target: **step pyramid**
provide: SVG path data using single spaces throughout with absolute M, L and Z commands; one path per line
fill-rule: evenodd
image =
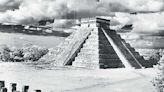
M 110 24 L 110 20 L 105 19 L 101 18 L 97 18 L 94 24 L 95 25 L 86 26 L 88 25 L 83 25 L 76 31 L 72 33 L 69 37 L 65 39 L 66 40 L 55 48 L 57 49 L 52 52 L 54 53 L 50 53 L 44 56 L 41 60 L 41 61 L 45 61 L 51 63 L 55 66 L 59 66 L 70 65 L 77 67 L 81 67 L 93 69 L 97 69 L 102 68 L 100 69 L 113 68 L 132 68 L 139 69 L 143 67 L 148 68 L 146 67 L 151 67 L 154 65 L 151 62 L 144 60 L 143 56 L 142 56 L 137 52 L 136 52 L 134 48 L 129 45 L 131 44 L 128 43 L 123 39 L 121 37 L 116 31 L 109 28 Z
M 91 69 L 100 68 L 104 68 L 102 69 L 109 68 L 134 68 L 138 69 L 144 67 L 151 67 L 154 65 L 151 65 L 148 61 L 144 60 L 143 56 L 139 56 L 141 55 L 139 53 L 135 51 L 135 49 L 131 47 L 129 43 L 128 43 L 123 39 L 122 39 L 120 35 L 115 32 L 117 31 L 109 29 L 110 20 L 108 20 L 99 18 L 95 21 L 97 21 L 97 27 L 95 28 L 94 29 L 88 37 L 77 55 L 72 63 L 73 66 L 78 67 L 93 68 Z

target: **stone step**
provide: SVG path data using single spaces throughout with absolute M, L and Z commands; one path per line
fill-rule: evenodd
M 102 32 L 100 32 L 98 33 L 99 37 L 105 37 L 105 34 Z
M 90 34 L 96 36 L 98 37 L 98 33 L 94 32 Z
M 141 58 L 137 58 L 137 59 L 142 66 L 146 68 L 151 67 L 153 67 L 154 64 L 153 63 L 148 61 L 143 58 L 143 56 L 139 57 Z
M 108 62 L 109 63 L 118 63 L 122 61 L 119 59 L 105 59 L 99 58 L 99 62 L 102 63 Z
M 99 51 L 97 47 L 97 49 L 93 48 L 83 48 L 79 51 L 81 52 L 85 52 L 90 51 L 98 52 Z
M 98 51 L 91 51 L 93 50 L 89 51 L 81 50 L 79 54 L 78 52 L 78 55 L 85 55 L 92 56 L 90 55 L 94 56 L 98 56 Z
M 91 34 L 89 37 L 98 37 L 98 34 L 92 33 Z
M 93 44 L 94 43 L 98 45 L 98 39 L 92 39 L 94 40 L 90 39 L 85 41 L 87 42 L 83 44 Z
M 99 54 L 115 54 L 116 52 L 112 49 L 99 49 Z
M 118 55 L 116 54 L 99 54 L 99 58 L 106 59 L 119 59 Z
M 98 43 L 85 43 L 87 44 L 83 44 L 83 47 L 87 48 L 92 47 L 97 47 L 98 49 L 99 45 L 98 47 Z
M 110 45 L 112 45 L 108 42 L 110 41 L 105 40 L 99 41 L 101 40 L 97 41 L 100 43 L 98 44 Z
M 141 55 L 137 52 L 132 52 L 132 54 L 136 57 L 140 56 Z
M 140 63 L 143 67 L 147 67 L 151 65 L 147 62 L 145 61 L 140 61 Z
M 93 40 L 99 40 L 98 37 L 90 37 L 87 39 L 92 41 Z
M 100 68 L 120 68 L 124 67 L 124 66 L 121 61 L 120 59 L 104 59 L 100 58 L 99 60 L 100 66 Z
M 83 51 L 79 53 L 78 52 L 78 56 L 85 56 L 83 55 L 90 56 L 94 56 L 92 57 L 97 56 L 98 58 L 98 51 L 94 51 L 94 54 L 93 52 L 92 54 L 93 51 L 87 52 L 83 52 Z
M 84 44 L 87 43 L 87 44 L 90 43 L 97 43 L 98 45 L 98 39 L 94 38 L 95 39 L 87 39 Z
M 90 39 L 86 40 L 87 45 L 89 43 L 97 43 L 98 45 L 98 39 Z
M 84 52 L 82 51 L 78 54 L 94 54 L 92 55 L 97 54 L 99 53 L 96 51 L 90 51 Z
M 147 68 L 154 67 L 152 66 L 156 63 L 153 62 L 150 62 L 146 60 L 140 62 L 143 67 Z
M 77 54 L 79 55 L 75 58 L 80 58 L 81 60 L 81 58 L 85 59 L 89 58 L 90 59 L 97 59 L 99 57 L 95 56 L 87 56 L 87 54 Z
M 97 39 L 102 40 L 107 40 L 107 38 L 103 36 L 99 36 L 99 38 Z
M 125 42 L 124 44 L 125 44 L 128 49 L 132 52 L 136 52 L 136 51 L 133 47 L 132 48 L 130 44 Z
M 113 49 L 113 48 L 110 44 L 106 45 L 103 44 L 99 44 L 99 48 L 102 49 Z
M 105 62 L 104 63 L 100 63 L 99 62 L 100 66 L 101 69 L 112 68 L 124 68 L 124 66 L 121 62 L 113 63 L 109 62 Z
M 145 60 L 143 56 L 135 56 L 137 60 L 138 59 L 141 60 Z
M 104 35 L 103 31 L 98 31 L 99 36 L 100 35 Z
M 98 47 L 98 43 L 92 42 L 91 43 L 87 42 L 84 44 L 83 43 L 83 47 L 90 46 L 94 46 Z
M 138 56 L 139 57 L 135 57 L 135 59 L 139 62 L 141 62 L 145 60 L 143 58 Z M 129 60 L 133 60 L 133 58 L 129 57 Z
M 98 61 L 98 58 L 93 58 L 81 57 L 76 57 L 75 60 L 75 62 L 85 62 L 98 63 L 99 59 Z
M 133 56 L 138 60 L 144 60 L 143 56 L 135 55 Z M 127 56 L 129 58 L 132 56 Z
M 99 48 L 99 54 L 108 54 L 109 51 L 109 55 L 111 52 L 111 54 L 115 54 L 116 53 L 113 48 Z
M 88 39 L 87 41 L 86 39 L 86 44 L 93 43 L 94 43 L 98 44 L 98 39 Z
M 127 48 L 131 48 L 131 45 L 130 44 L 126 42 L 125 44 Z
M 98 33 L 99 37 L 105 37 L 105 34 L 102 32 L 100 32 Z
M 85 58 L 88 59 L 86 58 L 93 59 L 98 59 L 100 57 L 98 55 L 94 54 L 78 54 L 78 57 L 76 57 L 77 59 L 79 57 L 80 58 Z
M 98 65 L 100 63 L 97 61 L 90 62 L 89 60 L 81 60 L 77 59 L 75 60 L 79 60 L 72 63 L 75 64 L 91 64 Z
M 121 38 L 121 40 L 122 42 L 127 43 L 125 40 Z
M 99 33 L 95 31 L 92 31 L 91 34 L 93 35 L 97 35 Z
M 120 38 L 121 38 L 120 34 L 117 34 L 117 37 Z
M 99 59 L 97 58 L 93 58 L 81 57 L 76 57 L 74 63 L 78 62 L 83 63 L 88 63 L 99 64 Z
M 84 43 L 83 48 L 97 48 L 99 46 L 97 44 L 87 45 L 89 44 L 85 45 Z
M 85 68 L 94 69 L 98 69 L 99 68 L 99 64 L 89 63 L 83 63 L 79 62 L 75 62 L 74 61 L 73 66 L 78 67 Z
M 95 29 L 95 30 L 90 33 L 98 33 L 98 30 Z
M 131 47 L 132 48 L 128 48 L 132 53 L 137 51 L 135 49 Z
M 106 65 L 108 64 L 103 65 L 105 64 L 100 64 L 99 68 L 102 69 L 115 68 L 125 68 L 124 65 L 120 64 L 114 64 Z
M 90 49 L 95 49 L 100 48 L 96 45 L 87 45 L 82 47 Z
M 91 34 L 89 37 L 98 37 L 98 34 L 92 33 Z
M 117 35 L 116 31 L 114 30 L 105 30 L 108 35 Z M 118 38 L 118 37 L 117 36 L 117 38 Z
M 81 55 L 89 55 L 98 56 L 100 54 L 96 53 L 91 53 L 82 52 L 78 53 L 79 57 Z
M 107 43 L 105 44 L 99 43 L 100 48 L 102 46 L 109 47 L 111 47 L 114 48 L 110 45 L 112 44 Z

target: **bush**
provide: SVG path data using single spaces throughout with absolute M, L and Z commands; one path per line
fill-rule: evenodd
M 8 49 L 10 48 L 5 45 L 4 45 L 0 47 L 0 59 L 5 62 L 16 62 L 31 61 L 36 61 L 38 60 L 43 56 L 48 53 L 49 50 L 46 48 L 44 48 L 36 46 L 32 46 L 24 47 L 20 49 L 15 48 L 13 49 Z
M 33 47 L 29 47 L 23 48 L 23 58 L 27 61 L 28 60 L 37 61 L 38 60 L 43 56 L 48 53 L 48 49 L 35 46 L 31 46 Z
M 5 62 L 11 61 L 10 60 L 10 51 L 9 47 L 5 45 L 1 45 L 0 48 L 0 59 Z
M 149 60 L 151 60 L 157 62 L 159 61 L 161 57 L 160 55 L 161 54 L 157 52 L 157 53 L 154 54 L 150 56 Z
M 157 88 L 158 92 L 164 92 L 164 54 L 158 63 L 157 67 L 158 71 L 158 75 L 157 76 L 154 80 L 153 83 L 156 88 Z

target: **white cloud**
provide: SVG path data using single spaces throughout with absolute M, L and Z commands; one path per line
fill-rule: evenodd
M 134 27 L 133 31 L 135 32 L 146 33 L 153 34 L 157 34 L 164 35 L 164 30 L 163 32 L 164 28 L 164 24 L 162 20 L 164 20 L 164 13 L 154 13 L 150 14 L 141 14 L 134 16 L 135 20 L 133 22 L 133 27 Z
M 139 13 L 136 15 L 131 15 L 127 13 L 118 13 L 114 14 L 116 15 L 113 19 L 118 21 L 120 24 L 124 26 L 124 25 L 133 24 L 133 28 L 132 32 L 137 33 L 144 33 L 148 35 L 164 35 L 164 12 L 158 12 L 156 13 Z
M 47 17 L 54 18 L 52 17 L 57 17 L 58 18 L 63 16 L 72 18 L 77 15 L 78 16 L 83 17 L 101 15 L 106 15 L 110 13 L 111 12 L 122 12 L 141 11 L 161 11 L 163 7 L 163 0 L 100 0 L 100 2 L 97 2 L 97 0 L 1 0 L 0 3 L 0 11 L 6 11 L 1 13 L 0 14 L 0 22 L 8 22 L 27 23 L 33 20 L 39 20 Z M 15 11 L 10 11 L 10 9 L 15 9 Z M 74 12 L 72 11 L 76 11 L 76 13 Z
M 127 2 L 126 2 L 128 7 L 136 11 L 160 11 L 163 7 L 164 3 L 163 0 L 127 0 Z

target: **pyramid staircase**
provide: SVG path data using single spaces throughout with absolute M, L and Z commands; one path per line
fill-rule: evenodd
M 76 58 L 75 56 L 75 61 L 73 61 L 72 65 L 78 67 L 93 68 L 91 69 L 99 68 L 99 56 L 98 51 L 99 53 L 98 47 L 99 49 L 98 42 L 98 32 L 95 28 L 91 33 L 91 34 L 83 45 L 83 46 L 77 56 Z

